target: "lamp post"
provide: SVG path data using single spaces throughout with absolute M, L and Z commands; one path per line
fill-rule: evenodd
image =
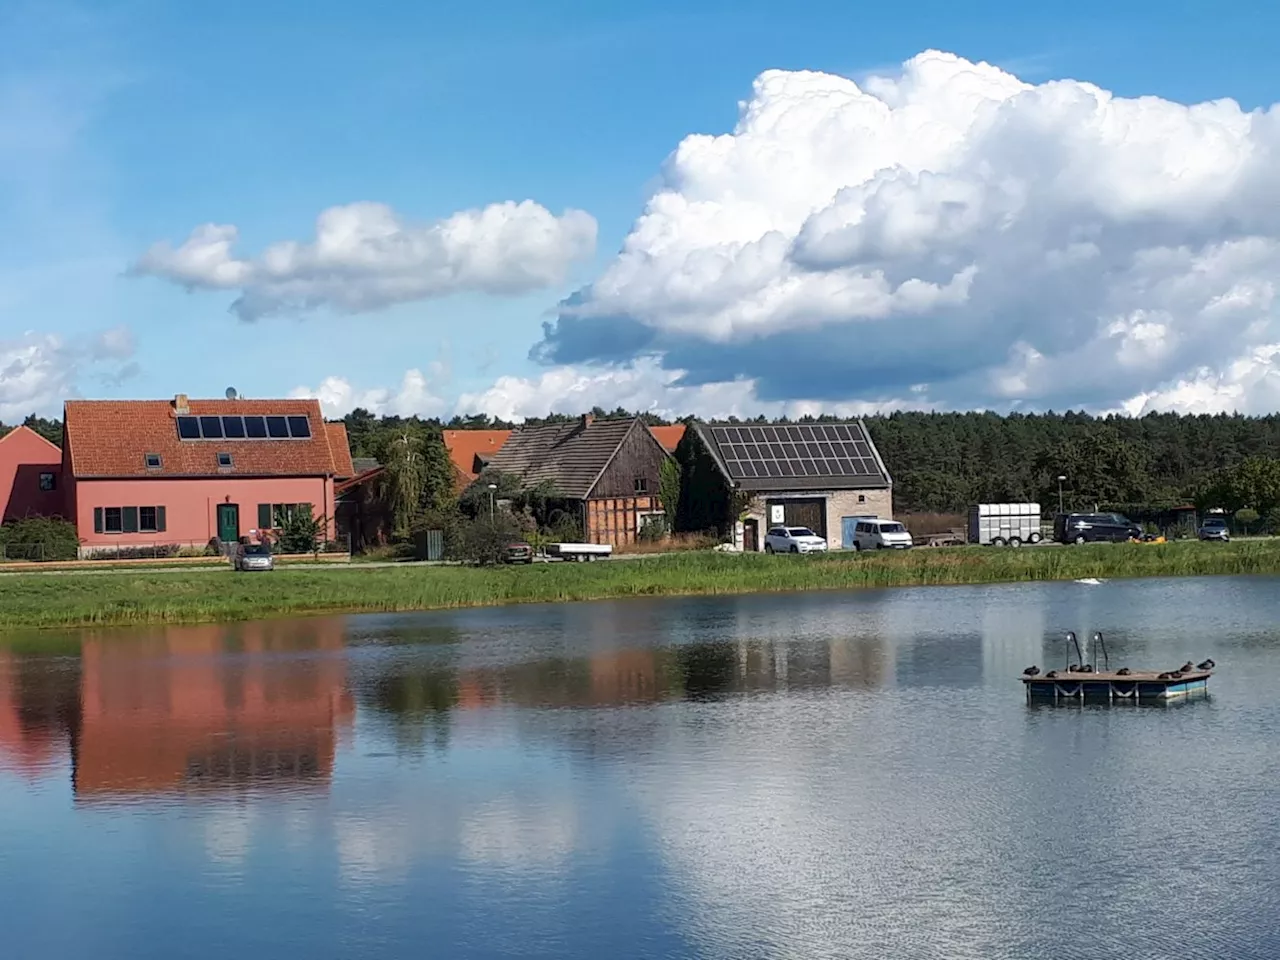
M 496 515 L 495 508 L 495 492 L 498 486 L 494 483 L 489 483 L 488 488 L 490 493 L 491 509 L 491 524 L 494 520 Z
M 1060 475 L 1057 477 L 1058 487 L 1059 509 L 1059 514 L 1063 513 L 1063 491 L 1062 484 L 1066 479 L 1065 475 Z

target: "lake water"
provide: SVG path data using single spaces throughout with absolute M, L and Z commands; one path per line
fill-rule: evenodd
M 1280 957 L 1280 579 L 1226 578 L 658 600 L 95 633 L 0 645 L 0 956 L 17 958 L 549 957 L 870 958 Z M 1016 678 L 1025 665 L 1062 666 L 1064 629 L 1105 631 L 1113 664 L 1164 669 L 1211 655 L 1219 664 L 1207 700 L 1164 707 L 1030 707 Z

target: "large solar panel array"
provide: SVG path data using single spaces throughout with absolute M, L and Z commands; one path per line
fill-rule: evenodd
M 732 479 L 806 477 L 879 477 L 881 471 L 874 454 L 859 428 L 845 424 L 800 424 L 771 426 L 761 425 L 713 426 L 712 433 Z
M 238 440 L 309 439 L 311 435 L 309 419 L 305 416 L 295 415 L 286 416 L 282 415 L 210 416 L 177 416 L 177 427 L 179 438 L 183 440 Z

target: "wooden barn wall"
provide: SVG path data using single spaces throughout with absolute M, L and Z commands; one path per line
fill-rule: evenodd
M 661 466 L 668 454 L 648 432 L 637 427 L 630 432 L 620 445 L 614 457 L 598 480 L 590 494 L 590 498 L 630 498 L 638 496 L 658 497 Z M 646 480 L 646 490 L 638 494 L 635 486 L 636 477 Z
M 594 498 L 585 502 L 585 532 L 588 543 L 611 544 L 618 547 L 636 543 L 641 515 L 662 511 L 660 500 L 657 496 Z

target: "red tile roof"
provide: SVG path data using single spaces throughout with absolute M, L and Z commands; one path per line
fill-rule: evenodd
M 486 461 L 499 451 L 511 434 L 511 430 L 443 430 L 443 441 L 460 478 L 460 485 L 464 486 L 475 480 L 479 472 L 475 469 L 477 456 Z
M 336 433 L 326 429 L 317 399 L 266 400 L 189 400 L 190 415 L 268 415 L 307 416 L 311 426 L 310 439 L 266 440 L 180 440 L 177 431 L 174 401 L 66 401 L 64 408 L 64 442 L 68 448 L 72 474 L 78 478 L 109 477 L 284 476 L 337 476 L 351 469 L 349 449 L 333 450 Z M 233 467 L 222 470 L 217 467 L 216 454 L 225 451 L 233 455 Z M 160 454 L 162 468 L 147 470 L 145 454 Z
M 327 422 L 325 427 L 334 463 L 334 474 L 337 478 L 346 479 L 353 477 L 356 473 L 352 461 L 348 436 L 344 422 Z
M 669 426 L 656 426 L 649 428 L 653 434 L 668 452 L 674 452 L 685 432 L 685 424 L 677 424 Z

